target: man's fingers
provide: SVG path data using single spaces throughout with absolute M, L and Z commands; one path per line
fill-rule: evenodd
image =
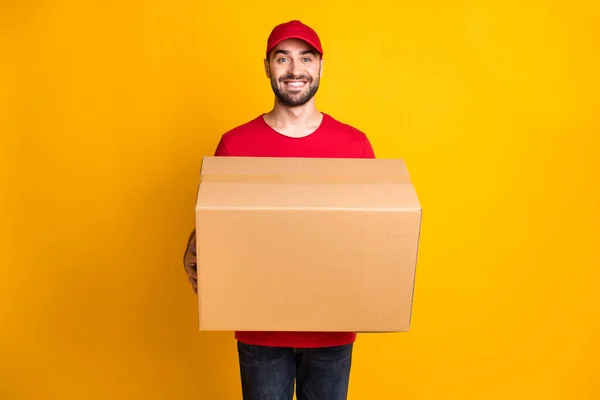
M 186 264 L 185 267 L 185 269 L 188 275 L 191 277 L 195 279 L 197 278 L 196 265 L 197 264 L 189 264 L 191 265 Z
M 184 254 L 183 261 L 185 270 L 188 275 L 188 279 L 191 284 L 193 288 L 195 293 L 197 294 L 197 276 L 196 253 L 196 241 L 195 228 L 189 236 L 188 240 Z
M 195 229 L 190 235 L 184 254 L 184 258 L 183 261 L 185 269 L 189 276 L 196 278 L 196 242 Z
M 188 239 L 186 246 L 185 252 L 185 256 L 191 255 L 196 256 L 196 237 L 195 228 L 191 233 Z
M 197 294 L 197 280 L 191 277 L 189 277 L 188 280 L 192 286 L 193 289 L 195 294 Z

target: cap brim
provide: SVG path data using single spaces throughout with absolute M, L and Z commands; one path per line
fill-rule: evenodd
M 270 47 L 267 51 L 267 57 L 271 50 L 284 40 L 292 39 L 296 39 L 301 40 L 307 43 L 321 55 L 323 55 L 323 53 L 316 44 L 309 39 L 300 35 L 288 35 L 283 37 L 272 43 Z

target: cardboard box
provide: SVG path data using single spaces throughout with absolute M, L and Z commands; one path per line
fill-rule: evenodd
M 196 209 L 199 321 L 200 330 L 394 332 L 407 331 L 410 325 L 421 218 L 421 208 L 404 163 L 401 159 L 345 159 L 230 157 L 203 157 Z

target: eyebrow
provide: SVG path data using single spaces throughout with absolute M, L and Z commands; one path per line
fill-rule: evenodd
M 281 54 L 289 55 L 291 52 L 288 50 L 284 50 L 280 49 L 275 51 L 274 55 Z M 304 55 L 305 54 L 312 54 L 315 56 L 316 56 L 316 52 L 313 50 L 305 50 L 300 52 L 300 54 Z

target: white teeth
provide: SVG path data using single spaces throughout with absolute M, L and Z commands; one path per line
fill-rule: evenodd
M 302 82 L 290 82 L 286 84 L 289 86 L 296 87 L 304 86 L 303 85 L 305 84 Z

